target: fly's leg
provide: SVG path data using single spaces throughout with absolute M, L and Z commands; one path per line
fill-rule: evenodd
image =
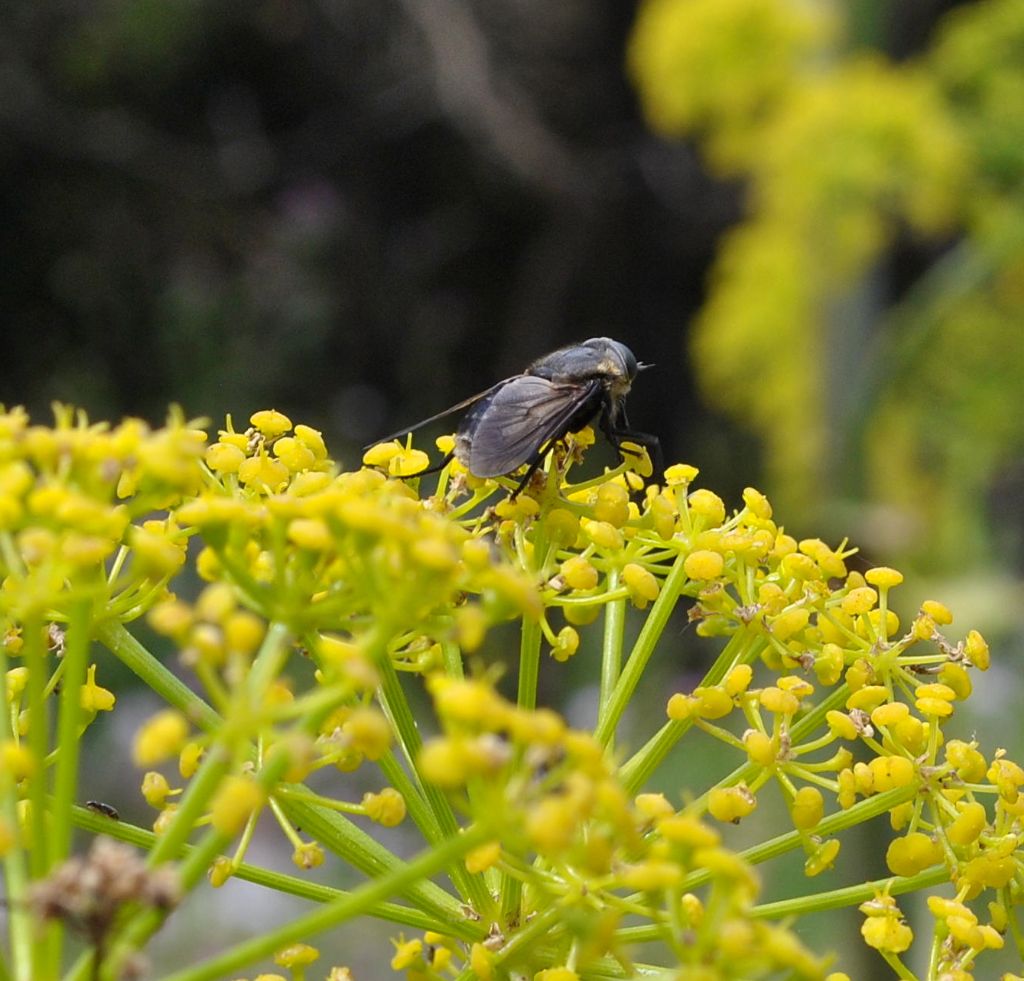
M 637 451 L 622 445 L 624 441 L 630 441 L 646 449 L 651 459 L 654 477 L 658 478 L 662 475 L 664 467 L 660 441 L 655 435 L 640 432 L 625 428 L 614 428 L 605 416 L 602 420 L 602 428 L 609 441 L 621 456 L 630 455 L 637 456 L 641 455 Z

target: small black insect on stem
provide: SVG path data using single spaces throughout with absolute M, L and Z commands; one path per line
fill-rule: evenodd
M 467 410 L 457 429 L 454 449 L 438 464 L 412 476 L 436 472 L 456 457 L 473 475 L 484 478 L 510 474 L 525 465 L 528 469 L 511 496 L 516 497 L 540 466 L 546 454 L 556 444 L 595 421 L 619 455 L 638 452 L 623 446 L 624 440 L 633 442 L 649 450 L 657 474 L 661 470 L 660 445 L 657 437 L 630 429 L 623 404 L 637 373 L 651 366 L 640 363 L 624 344 L 601 336 L 556 351 L 533 362 L 523 373 L 508 378 L 442 412 L 388 436 L 383 441 L 401 436 L 462 410 Z

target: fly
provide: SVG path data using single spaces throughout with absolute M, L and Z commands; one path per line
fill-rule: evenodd
M 486 478 L 509 474 L 524 466 L 528 468 L 512 495 L 517 496 L 540 466 L 547 452 L 567 437 L 595 421 L 613 447 L 622 455 L 637 452 L 622 446 L 626 439 L 648 449 L 654 457 L 661 456 L 658 438 L 630 429 L 623 404 L 637 373 L 651 366 L 639 362 L 623 343 L 602 336 L 560 349 L 533 362 L 523 373 L 504 379 L 489 388 L 384 440 L 404 435 L 456 412 L 467 410 L 456 431 L 454 448 L 438 465 L 414 475 L 418 476 L 441 469 L 454 457 L 476 476 Z

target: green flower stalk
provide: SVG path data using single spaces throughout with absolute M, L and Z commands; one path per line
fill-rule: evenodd
M 990 650 L 977 631 L 950 637 L 951 611 L 931 600 L 904 626 L 890 604 L 902 578 L 894 569 L 849 570 L 850 546 L 787 536 L 762 493 L 748 487 L 737 510 L 695 484 L 696 468 L 675 464 L 657 484 L 642 453 L 599 477 L 575 483 L 569 477 L 593 434 L 571 436 L 515 498 L 516 476 L 481 481 L 452 460 L 426 497 L 414 476 L 425 455 L 407 442 L 374 447 L 359 471 L 341 472 L 317 432 L 274 411 L 256 412 L 243 433 L 228 424 L 215 440 L 174 412 L 161 430 L 131 419 L 111 428 L 60 407 L 53 427 L 32 425 L 23 411 L 0 412 L 0 629 L 7 710 L 0 735 L 0 848 L 11 914 L 0 976 L 18 980 L 123 978 L 167 916 L 205 880 L 218 887 L 235 875 L 318 903 L 314 911 L 195 963 L 187 950 L 168 976 L 178 981 L 231 977 L 268 957 L 295 979 L 348 977 L 347 965 L 320 966 L 314 943 L 323 931 L 370 916 L 401 925 L 386 960 L 412 980 L 804 977 L 840 981 L 829 952 L 809 949 L 793 930 L 796 917 L 841 906 L 860 906 L 863 938 L 899 977 L 912 978 L 907 951 L 931 943 L 927 978 L 973 978 L 989 952 L 1010 943 L 1024 956 L 1016 909 L 1020 894 L 1024 768 L 954 733 L 956 706 L 971 695 L 971 670 L 988 668 Z M 117 711 L 117 695 L 101 684 L 116 657 L 165 703 L 137 732 L 132 750 L 142 797 L 155 813 L 150 830 L 81 807 L 78 774 L 91 749 L 83 735 L 100 711 Z M 667 695 L 638 746 L 620 725 L 674 611 L 681 608 L 717 651 L 699 685 Z M 538 698 L 538 680 L 584 652 L 580 628 L 601 622 L 596 730 L 578 731 Z M 669 796 L 648 790 L 667 758 L 698 731 L 721 742 L 735 764 L 725 778 Z M 892 877 L 869 883 L 834 882 L 832 869 L 847 829 L 886 816 L 895 832 L 885 858 Z M 514 702 L 475 658 L 492 626 L 512 620 L 520 625 Z M 803 854 L 807 890 L 780 903 L 760 904 L 758 865 L 791 851 Z M 258 821 L 275 824 L 296 871 L 287 876 L 251 864 L 248 849 Z M 187 685 L 132 633 L 141 617 L 174 645 Z M 330 854 L 367 879 L 350 892 L 308 879 Z M 413 824 L 422 844 L 412 857 L 397 856 L 376 839 L 374 828 Z M 943 884 L 928 896 L 932 935 L 905 922 L 896 897 Z M 86 855 L 71 855 L 73 827 L 104 834 Z M 781 828 L 758 809 L 768 795 L 782 800 L 789 818 Z M 739 851 L 729 833 L 739 821 L 759 832 L 759 842 Z M 335 771 L 332 794 L 305 785 L 313 772 Z M 374 791 L 355 790 L 354 771 L 374 773 Z M 636 640 L 626 643 L 629 609 L 643 619 Z M 183 595 L 189 570 L 203 583 L 196 595 Z M 86 951 L 70 960 L 67 933 Z

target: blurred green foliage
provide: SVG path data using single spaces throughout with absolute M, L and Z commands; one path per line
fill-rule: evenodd
M 807 4 L 793 0 L 651 0 L 643 5 L 632 39 L 629 62 L 651 124 L 666 135 L 696 137 L 709 167 L 723 177 L 740 177 L 746 184 L 746 218 L 721 242 L 706 303 L 693 326 L 692 349 L 705 397 L 755 430 L 764 443 L 770 487 L 789 507 L 810 515 L 847 496 L 897 517 L 873 543 L 883 552 L 942 571 L 991 559 L 989 492 L 1024 446 L 1024 415 L 1018 410 L 1024 365 L 1024 223 L 1020 211 L 1024 158 L 1024 5 L 1017 0 L 992 0 L 959 8 L 943 20 L 928 50 L 898 63 L 857 45 L 841 15 L 854 5 Z M 920 275 L 894 306 L 885 287 L 892 248 L 909 243 L 922 254 Z

